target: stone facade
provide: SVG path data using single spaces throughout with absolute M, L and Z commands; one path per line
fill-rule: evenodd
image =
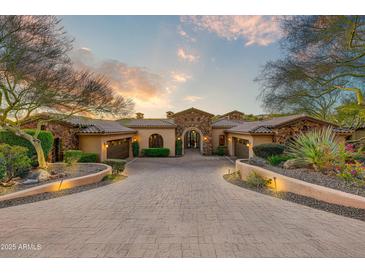
M 317 123 L 312 121 L 306 120 L 300 120 L 290 124 L 274 129 L 275 134 L 274 137 L 274 142 L 284 144 L 290 139 L 302 132 L 305 132 L 309 130 L 318 129 L 323 128 L 324 124 L 319 122 Z
M 235 110 L 236 111 L 232 111 L 221 116 L 223 117 L 230 120 L 243 120 L 244 113 L 243 113 L 239 111 Z
M 200 136 L 202 140 L 202 151 L 203 155 L 211 155 L 213 150 L 212 139 L 212 117 L 215 115 L 193 108 L 191 108 L 184 111 L 174 114 L 173 118 L 177 126 L 176 131 L 176 137 L 184 140 L 184 135 L 183 137 L 184 132 L 188 129 L 197 129 L 201 132 L 203 136 Z

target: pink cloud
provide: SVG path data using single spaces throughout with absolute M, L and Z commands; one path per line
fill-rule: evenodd
M 256 44 L 262 46 L 266 46 L 278 40 L 281 36 L 280 28 L 275 16 L 182 16 L 180 20 L 184 23 L 188 23 L 194 25 L 197 29 L 204 30 L 217 34 L 220 37 L 229 40 L 233 40 L 242 39 L 247 47 L 248 46 Z
M 188 52 L 187 50 L 183 48 L 179 48 L 177 51 L 177 55 L 181 60 L 191 62 L 189 63 L 193 63 L 195 62 L 199 59 L 199 55 L 192 53 Z

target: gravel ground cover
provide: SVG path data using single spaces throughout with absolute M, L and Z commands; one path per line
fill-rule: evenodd
M 249 190 L 258 192 L 265 195 L 269 195 L 277 198 L 300 204 L 321 210 L 348 217 L 365 221 L 365 209 L 361 209 L 343 206 L 329 203 L 308 197 L 289 192 L 277 192 L 268 188 L 258 188 L 249 186 L 247 183 L 239 179 L 237 175 L 235 173 L 231 174 L 227 174 L 223 176 L 226 181 L 233 184 L 244 188 Z
M 81 192 L 104 186 L 115 183 L 119 183 L 122 180 L 126 178 L 126 176 L 121 175 L 114 178 L 110 177 L 97 183 L 85 185 L 55 192 L 50 192 L 24 197 L 14 199 L 5 201 L 0 201 L 0 208 L 8 207 L 13 206 L 29 203 L 50 199 Z
M 349 183 L 333 175 L 327 175 L 320 172 L 317 172 L 313 170 L 304 168 L 294 169 L 285 169 L 279 166 L 273 166 L 263 162 L 264 161 L 260 161 L 259 164 L 253 160 L 254 161 L 243 161 L 253 165 L 259 166 L 286 176 L 302 180 L 306 182 L 323 186 L 343 191 L 349 193 L 359 195 L 365 197 L 365 187 L 360 186 L 355 183 Z
M 57 178 L 48 180 L 33 184 L 22 184 L 22 181 L 24 181 L 27 179 L 24 179 L 18 183 L 10 187 L 6 187 L 0 186 L 0 196 L 3 195 L 8 194 L 26 189 L 44 184 L 50 183 L 56 181 L 69 179 L 99 172 L 107 168 L 102 165 L 93 163 L 81 164 L 76 164 L 69 166 L 63 163 L 53 163 L 48 165 L 48 172 L 58 174 L 63 174 L 62 178 Z

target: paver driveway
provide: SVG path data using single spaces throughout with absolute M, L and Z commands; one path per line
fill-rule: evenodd
M 42 244 L 41 250 L 0 251 L 2 257 L 24 256 L 37 257 L 213 257 L 314 257 L 346 257 L 350 256 L 363 257 L 365 253 L 365 223 L 259 194 L 232 185 L 222 180 L 222 174 L 234 165 L 222 158 L 206 157 L 191 153 L 182 158 L 162 159 L 138 159 L 128 167 L 129 178 L 120 183 L 50 200 L 8 208 L 0 209 L 0 243 L 27 243 Z

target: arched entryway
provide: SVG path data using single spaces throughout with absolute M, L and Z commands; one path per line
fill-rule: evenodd
M 193 127 L 189 128 L 186 128 L 183 132 L 182 136 L 183 146 L 183 155 L 186 149 L 196 150 L 200 152 L 201 154 L 203 151 L 203 135 L 201 131 L 197 128 Z

